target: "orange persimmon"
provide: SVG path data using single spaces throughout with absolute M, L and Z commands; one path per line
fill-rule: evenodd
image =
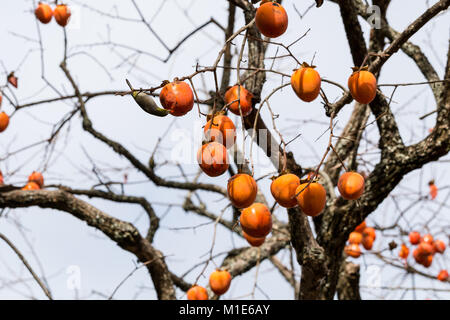
M 226 105 L 228 105 L 228 109 L 233 113 L 239 116 L 241 115 L 240 108 L 244 117 L 250 114 L 252 110 L 252 100 L 253 94 L 246 89 L 242 86 L 240 86 L 240 92 L 238 89 L 238 85 L 229 88 L 226 92 L 224 98 Z
M 287 30 L 288 24 L 288 16 L 285 9 L 279 4 L 275 2 L 265 2 L 257 9 L 255 17 L 255 23 L 259 31 L 265 36 L 272 38 L 276 38 L 282 35 Z
M 231 148 L 234 144 L 236 139 L 236 129 L 234 124 L 232 120 L 228 117 L 224 115 L 218 114 L 220 115 L 216 115 L 209 120 L 205 126 L 204 131 L 207 140 L 211 141 L 215 141 L 220 143 L 224 145 L 227 149 Z M 210 125 L 212 121 L 212 126 Z
M 376 94 L 377 86 L 377 82 L 375 77 L 370 71 L 364 70 L 356 71 L 352 73 L 348 80 L 348 86 L 351 94 L 354 99 L 358 102 L 362 104 L 369 104 L 375 98 Z
M 272 195 L 278 203 L 281 206 L 285 208 L 291 208 L 297 206 L 297 200 L 295 197 L 297 187 L 300 185 L 300 179 L 296 175 L 288 173 L 289 174 L 284 174 L 273 180 L 271 184 L 270 190 Z
M 165 110 L 169 110 L 171 115 L 176 116 L 182 116 L 192 110 L 194 103 L 194 95 L 190 85 L 183 81 L 174 80 L 173 82 L 166 84 L 163 88 L 160 93 L 160 101 Z
M 228 271 L 222 270 L 217 270 L 210 274 L 209 282 L 211 289 L 216 295 L 223 295 L 229 288 L 231 283 L 231 279 L 232 279 L 231 275 Z
M 208 295 L 207 290 L 203 287 L 196 285 L 192 286 L 187 292 L 187 296 L 188 300 L 208 300 Z
M 265 205 L 261 203 L 253 203 L 250 207 L 243 209 L 240 216 L 240 223 L 243 231 L 252 237 L 261 238 L 267 236 L 270 232 L 272 228 L 272 220 L 271 213 Z
M 227 149 L 221 144 L 217 142 L 211 142 L 203 145 L 199 150 L 197 154 L 197 160 L 202 170 L 209 176 L 214 177 L 222 175 L 228 168 L 229 166 L 227 154 Z
M 297 188 L 295 194 L 298 194 L 296 198 L 301 209 L 303 213 L 309 216 L 317 216 L 322 212 L 325 207 L 326 203 L 326 191 L 324 187 L 320 184 L 316 182 L 309 183 L 309 186 L 307 182 L 306 183 L 300 184 Z
M 64 27 L 66 26 L 71 16 L 71 11 L 69 7 L 67 5 L 63 4 L 60 4 L 55 7 L 53 14 L 57 23 L 61 26 Z
M 258 189 L 256 182 L 253 177 L 247 174 L 241 173 L 235 175 L 228 180 L 227 189 L 228 196 L 230 200 L 234 207 L 239 208 L 245 208 L 250 206 L 255 201 Z
M 52 19 L 53 15 L 53 11 L 49 4 L 39 2 L 37 7 L 35 10 L 35 15 L 38 20 L 42 23 L 45 24 L 49 23 Z
M 9 124 L 9 117 L 5 112 L 1 112 L 0 115 L 0 132 L 1 132 L 5 131 Z
M 302 100 L 306 102 L 310 102 L 316 99 L 319 94 L 320 90 L 321 82 L 321 78 L 318 72 L 314 68 L 316 67 L 303 63 L 301 67 L 294 72 L 291 77 L 291 86 L 298 97 Z
M 338 189 L 342 197 L 347 200 L 355 200 L 359 198 L 363 194 L 364 190 L 365 182 L 364 178 L 359 173 L 355 172 L 346 172 L 342 174 L 338 181 Z

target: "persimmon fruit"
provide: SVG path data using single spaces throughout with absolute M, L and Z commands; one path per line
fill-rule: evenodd
M 302 100 L 306 102 L 310 102 L 316 99 L 319 94 L 320 90 L 321 82 L 321 78 L 318 72 L 314 68 L 316 67 L 303 63 L 301 67 L 294 72 L 291 77 L 291 86 L 298 97 Z
M 362 243 L 363 247 L 367 250 L 371 250 L 373 246 L 374 238 L 370 236 L 363 236 Z
M 297 187 L 300 185 L 300 179 L 296 175 L 288 173 L 289 174 L 284 174 L 278 177 L 272 181 L 270 189 L 272 195 L 279 205 L 285 208 L 291 208 L 297 206 L 297 200 L 295 197 Z
M 252 110 L 252 100 L 253 94 L 242 86 L 240 86 L 240 90 L 238 93 L 238 84 L 229 88 L 226 92 L 224 98 L 226 105 L 228 105 L 228 109 L 233 113 L 239 116 L 241 115 L 240 108 L 244 117 L 250 114 Z
M 228 117 L 224 115 L 214 115 L 207 123 L 204 129 L 204 133 L 207 139 L 211 141 L 215 141 L 225 145 L 227 149 L 231 148 L 234 144 L 236 140 L 236 128 L 232 120 Z
M 52 20 L 53 16 L 53 11 L 49 4 L 39 2 L 37 7 L 35 10 L 35 15 L 36 17 L 41 23 L 46 24 L 47 24 Z
M 258 29 L 264 36 L 272 38 L 276 38 L 284 34 L 287 29 L 288 25 L 288 16 L 286 10 L 280 4 L 273 2 L 267 2 L 260 5 L 256 12 L 255 19 L 255 23 Z
M 362 240 L 363 237 L 361 233 L 355 231 L 350 233 L 348 240 L 350 244 L 359 244 L 363 241 Z
M 243 231 L 243 235 L 244 237 L 250 245 L 254 247 L 258 247 L 262 245 L 265 241 L 266 238 L 264 237 L 259 238 L 253 237 L 249 235 Z
M 364 221 L 356 227 L 354 231 L 357 232 L 362 233 L 366 227 L 367 225 L 366 226 L 366 221 Z
M 437 278 L 439 281 L 443 281 L 443 282 L 448 280 L 449 276 L 448 272 L 446 271 L 448 270 L 441 270 L 438 275 Z
M 31 175 L 28 178 L 28 182 L 34 182 L 38 184 L 40 188 L 42 188 L 44 184 L 44 180 L 43 175 L 39 172 L 33 171 Z
M 234 207 L 239 208 L 245 208 L 250 206 L 255 201 L 258 189 L 256 182 L 253 177 L 249 175 L 244 173 L 240 173 L 235 175 L 228 180 L 227 190 L 228 196 L 230 200 Z
M 359 173 L 355 172 L 346 172 L 341 175 L 338 181 L 338 189 L 342 197 L 347 200 L 355 200 L 360 198 L 364 191 L 365 179 Z
M 208 295 L 207 291 L 204 287 L 196 285 L 192 287 L 187 291 L 187 296 L 188 300 L 208 300 Z
M 419 232 L 415 231 L 413 231 L 409 233 L 409 238 L 410 242 L 412 245 L 416 245 L 419 244 L 421 236 Z
M 64 27 L 67 25 L 69 20 L 71 16 L 71 11 L 69 7 L 67 5 L 63 4 L 60 4 L 56 6 L 53 12 L 53 14 L 57 23 L 61 26 Z
M 409 254 L 409 248 L 404 244 L 402 244 L 402 245 L 399 252 L 399 257 L 403 259 L 407 259 L 407 258 Z
M 271 214 L 269 210 L 264 204 L 260 203 L 254 203 L 249 207 L 243 209 L 240 216 L 240 223 L 243 231 L 252 237 L 261 238 L 267 236 L 270 232 L 272 228 L 272 219 Z
M 302 212 L 309 216 L 317 216 L 322 212 L 325 207 L 326 203 L 326 191 L 324 187 L 320 184 L 316 182 L 309 183 L 309 186 L 307 182 L 299 185 L 296 190 L 295 194 L 298 194 L 296 198 L 298 202 L 299 207 L 301 208 Z
M 344 248 L 345 253 L 349 256 L 356 258 L 358 258 L 361 254 L 361 250 L 359 245 L 357 244 L 350 244 Z
M 40 188 L 38 184 L 36 182 L 32 181 L 30 182 L 29 182 L 21 189 L 24 190 L 40 190 Z
M 185 82 L 176 80 L 169 83 L 164 86 L 160 93 L 160 101 L 165 110 L 169 110 L 171 115 L 176 116 L 182 116 L 192 110 L 194 103 L 194 97 L 193 92 L 190 86 Z
M 352 73 L 348 80 L 348 86 L 351 94 L 354 99 L 358 102 L 362 104 L 368 104 L 373 101 L 376 95 L 377 86 L 377 82 L 375 77 L 370 71 L 366 70 L 362 70 L 360 71 L 356 71 Z
M 5 131 L 9 124 L 9 117 L 5 112 L 1 112 L 0 115 L 0 132 L 1 132 Z
M 212 142 L 202 145 L 197 154 L 197 160 L 201 168 L 208 176 L 215 177 L 222 175 L 228 168 L 229 166 L 227 154 L 227 150 L 225 146 L 217 142 Z
M 446 247 L 445 243 L 441 240 L 436 240 L 433 245 L 435 250 L 435 252 L 441 253 L 441 254 L 445 251 Z
M 232 277 L 231 278 L 231 274 L 227 271 L 223 270 L 217 270 L 210 274 L 209 283 L 212 291 L 217 295 L 222 295 L 227 292 L 230 286 Z
M 366 236 L 372 237 L 375 241 L 376 237 L 376 232 L 374 228 L 370 227 L 366 227 L 363 231 L 362 235 L 364 236 L 362 237 L 368 237 Z

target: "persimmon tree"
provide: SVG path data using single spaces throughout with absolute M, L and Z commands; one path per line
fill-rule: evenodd
M 12 71 L 10 62 L 1 58 L 5 84 L 0 86 L 2 109 L 0 116 L 1 164 L 3 184 L 0 188 L 0 207 L 9 213 L 1 218 L 6 219 L 24 208 L 37 207 L 65 212 L 101 232 L 140 262 L 135 269 L 146 268 L 157 299 L 188 299 L 219 298 L 238 279 L 255 269 L 257 277 L 248 297 L 252 297 L 266 274 L 257 274 L 261 264 L 267 262 L 290 284 L 296 299 L 361 299 L 359 261 L 380 266 L 383 275 L 413 277 L 413 286 L 386 287 L 386 290 L 415 291 L 414 276 L 427 284 L 448 282 L 448 233 L 449 185 L 436 174 L 435 181 L 423 181 L 424 165 L 436 163 L 438 170 L 444 170 L 450 149 L 450 52 L 433 51 L 445 63 L 441 66 L 434 66 L 423 50 L 410 39 L 432 22 L 447 18 L 450 0 L 434 1 L 402 30 L 395 30 L 388 18 L 402 13 L 390 11 L 391 0 L 353 0 L 311 1 L 307 7 L 294 1 L 222 0 L 219 5 L 228 11 L 218 18 L 214 12 L 189 30 L 185 29 L 172 47 L 167 41 L 168 35 L 180 34 L 176 21 L 171 21 L 172 28 L 155 28 L 154 17 L 163 13 L 164 0 L 151 6 L 156 16 L 150 17 L 147 6 L 133 0 L 119 5 L 127 7 L 126 16 L 116 7 L 101 8 L 88 1 L 72 1 L 75 5 L 98 16 L 99 24 L 127 24 L 126 34 L 152 45 L 133 46 L 115 41 L 109 32 L 105 41 L 76 44 L 72 42 L 68 7 L 59 4 L 54 14 L 57 24 L 51 21 L 51 11 L 35 1 L 27 2 L 28 18 L 36 21 L 35 29 L 14 36 L 24 40 L 30 51 L 19 66 Z M 302 42 L 311 37 L 316 25 L 299 26 L 307 14 L 319 17 L 321 10 L 332 10 L 339 15 L 348 40 L 329 50 L 347 52 L 352 60 L 345 82 L 327 78 L 319 62 L 334 53 L 301 54 Z M 153 146 L 138 147 L 101 127 L 132 129 L 133 123 L 106 123 L 90 106 L 101 102 L 136 108 L 150 125 L 140 134 L 159 137 Z M 209 241 L 206 256 L 182 262 L 188 271 L 183 274 L 173 271 L 169 253 L 161 249 L 162 241 L 171 242 L 171 233 L 180 232 L 187 238 L 198 228 L 205 232 L 199 242 Z M 433 127 L 423 127 L 406 138 L 399 126 L 406 120 L 395 104 L 412 102 L 396 100 L 404 87 L 425 88 L 432 93 L 433 103 L 424 113 L 408 105 L 419 123 L 435 119 Z M 59 155 L 71 158 L 68 144 L 60 141 L 68 137 L 76 139 L 94 142 L 81 148 L 91 169 L 82 171 L 86 178 L 78 184 L 61 174 L 53 179 L 48 173 Z M 37 141 L 16 121 L 23 112 L 35 112 L 47 105 L 64 105 L 70 109 L 52 123 L 47 138 Z M 204 143 L 193 146 L 200 164 L 172 156 L 168 135 L 179 122 L 191 130 L 198 122 Z M 422 76 L 406 82 L 379 82 L 381 72 L 391 67 L 387 62 L 400 55 L 410 68 L 418 68 Z M 140 207 L 146 214 L 148 223 L 145 232 L 136 227 L 131 218 L 118 218 L 103 208 L 100 200 Z M 97 91 L 84 84 L 99 76 L 87 63 L 85 69 L 71 67 L 79 57 L 90 61 L 98 71 L 119 78 L 122 87 L 103 86 Z M 30 76 L 23 64 L 34 54 L 40 63 L 40 97 L 22 87 L 21 80 Z M 0 237 L 19 258 L 48 298 L 57 298 L 9 236 L 1 233 Z M 207 45 L 195 37 L 205 32 L 214 44 L 213 59 L 187 60 L 177 52 Z M 152 62 L 168 69 L 173 60 L 183 60 L 187 73 L 171 70 L 176 76 L 149 81 L 144 77 L 153 71 Z M 181 221 L 189 222 L 192 215 L 201 217 L 203 223 L 161 230 L 161 222 L 175 211 L 188 213 Z M 303 139 L 302 124 L 314 124 L 312 146 Z M 258 171 L 260 151 L 271 164 L 267 174 Z M 22 146 L 5 140 L 6 134 L 13 130 L 19 134 Z M 161 204 L 158 199 L 169 192 L 183 200 Z M 296 120 L 295 115 L 300 108 L 313 110 L 310 117 Z M 296 98 L 296 105 L 274 106 L 288 96 Z M 61 78 L 48 77 L 47 69 L 58 67 Z M 151 184 L 151 195 L 136 189 L 139 184 Z M 116 67 L 105 64 L 106 56 L 114 56 L 119 62 Z M 45 37 L 50 28 L 58 29 L 59 39 Z M 178 143 L 192 145 L 191 137 L 183 136 Z M 431 288 L 435 294 L 448 292 L 449 288 Z M 296 122 L 292 129 L 285 124 L 291 117 Z M 228 249 L 219 253 L 215 247 L 220 243 Z M 235 242 L 218 235 L 226 231 Z M 412 174 L 419 186 L 409 185 Z M 294 39 L 286 42 L 285 31 Z M 59 52 L 61 60 L 55 61 L 55 51 Z M 206 163 L 209 156 L 218 163 Z M 273 21 L 266 17 L 272 14 L 278 18 Z M 35 152 L 44 160 L 37 163 Z M 264 5 L 267 9 L 265 13 L 257 9 Z M 306 157 L 315 154 L 313 163 Z

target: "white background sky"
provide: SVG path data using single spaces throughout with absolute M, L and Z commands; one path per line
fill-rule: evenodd
M 130 51 L 104 46 L 85 46 L 107 41 L 109 33 L 111 41 L 134 47 L 164 57 L 168 54 L 143 24 L 109 18 L 79 5 L 86 3 L 105 12 L 135 19 L 140 18 L 130 1 L 67 1 L 73 8 L 74 16 L 68 27 L 69 55 L 76 53 L 67 63 L 82 91 L 126 90 L 124 78 L 129 78 L 136 87 L 149 87 L 157 85 L 163 80 L 192 73 L 197 59 L 200 65 L 212 65 L 223 42 L 223 34 L 215 25 L 211 25 L 191 38 L 164 64 L 144 55 L 124 63 L 122 58 L 131 55 Z M 134 269 L 134 256 L 122 250 L 101 233 L 63 212 L 30 208 L 3 212 L 0 222 L 0 231 L 8 236 L 23 252 L 38 273 L 47 277 L 53 296 L 58 299 L 101 298 L 92 291 L 109 295 L 123 278 Z M 353 65 L 337 5 L 327 2 L 319 9 L 312 8 L 302 20 L 295 12 L 293 4 L 303 13 L 313 1 L 285 0 L 283 4 L 289 15 L 289 29 L 279 40 L 288 44 L 311 28 L 307 36 L 293 47 L 294 55 L 308 63 L 316 52 L 314 61 L 321 76 L 345 85 Z M 8 71 L 18 68 L 19 88 L 13 92 L 21 103 L 55 97 L 55 93 L 40 80 L 41 64 L 38 44 L 32 40 L 38 37 L 32 1 L 19 0 L 14 1 L 0 0 L 0 59 Z M 130 97 L 109 96 L 93 99 L 88 105 L 88 112 L 96 129 L 125 145 L 146 163 L 159 137 L 172 122 L 173 117 L 155 118 L 143 113 Z M 79 116 L 71 121 L 69 135 L 65 129 L 58 139 L 55 151 L 44 171 L 46 183 L 58 183 L 87 189 L 94 183 L 79 171 L 89 172 L 91 165 L 84 152 L 83 147 L 101 168 L 131 167 L 128 163 L 82 130 Z M 306 167 L 316 165 L 326 146 L 326 137 L 315 141 L 328 125 L 319 99 L 309 104 L 299 101 L 288 86 L 272 98 L 271 107 L 280 115 L 277 124 L 289 140 L 301 132 L 302 137 L 290 146 L 298 162 Z M 228 2 L 223 0 L 137 1 L 142 11 L 153 27 L 169 46 L 173 46 L 191 30 L 213 17 L 226 26 Z M 154 243 L 167 257 L 167 263 L 172 271 L 180 275 L 202 259 L 210 247 L 213 234 L 211 226 L 176 232 L 167 228 L 193 226 L 207 221 L 174 206 L 162 220 Z M 72 103 L 56 102 L 20 111 L 12 117 L 8 129 L 0 135 L 0 156 L 42 139 L 48 138 L 53 124 L 72 108 Z M 428 86 L 398 88 L 394 97 L 393 110 L 397 116 L 403 138 L 408 143 L 419 142 L 433 126 L 435 116 L 420 121 L 418 117 L 436 108 Z M 0 299 L 44 298 L 43 294 L 8 247 L 0 243 Z M 413 36 L 412 41 L 421 46 L 440 76 L 443 76 L 449 36 L 449 13 L 446 12 Z M 72 94 L 71 87 L 58 67 L 63 55 L 63 30 L 53 21 L 47 25 L 39 25 L 45 49 L 45 67 L 47 79 L 59 90 Z M 443 189 L 434 203 L 426 202 L 404 215 L 417 228 L 424 228 L 422 222 L 439 209 L 441 214 L 427 226 L 440 238 L 448 239 L 449 189 Z M 42 147 L 37 147 L 0 162 L 0 169 L 4 172 L 6 183 L 22 185 L 31 171 L 44 169 L 45 153 Z M 394 190 L 399 196 L 414 190 L 426 195 L 428 181 L 434 177 L 438 186 L 449 184 L 448 155 L 445 162 L 425 166 L 420 174 L 416 172 L 407 176 L 402 187 Z M 291 299 L 294 291 L 268 262 L 263 262 L 257 284 L 263 291 L 256 290 L 256 298 Z M 385 63 L 379 83 L 419 82 L 424 80 L 416 66 L 401 52 Z M 389 10 L 388 19 L 394 29 L 401 31 L 435 1 L 393 0 Z M 120 204 L 97 200 L 87 200 L 112 216 L 132 222 L 144 233 L 148 225 L 147 217 L 138 206 Z M 154 299 L 155 295 L 147 270 L 138 270 L 121 288 L 114 297 L 125 299 Z M 126 186 L 126 194 L 144 196 L 152 203 L 182 203 L 185 192 L 156 187 L 151 183 Z M 192 143 L 194 129 L 204 124 L 195 107 L 189 114 L 176 120 L 175 127 L 185 134 L 182 144 Z M 254 282 L 255 268 L 245 275 L 235 279 L 225 298 L 234 298 L 250 293 Z M 398 213 L 392 201 L 386 200 L 376 213 L 369 217 L 368 224 L 388 225 Z M 214 253 L 246 245 L 245 241 L 219 227 Z M 403 281 L 404 272 L 385 268 L 381 275 L 381 284 L 411 286 L 410 277 Z M 79 266 L 81 273 L 81 291 L 76 293 L 67 286 L 69 266 Z M 181 138 L 169 134 L 156 160 L 166 160 Z M 228 202 L 210 194 L 204 194 L 210 210 L 218 213 Z M 362 292 L 364 298 L 401 298 L 398 293 L 390 293 L 377 289 Z M 449 249 L 443 257 L 439 257 L 427 272 L 434 274 L 448 266 Z M 363 286 L 368 280 L 366 268 L 379 264 L 368 254 L 361 262 Z M 297 65 L 290 59 L 283 59 L 274 64 L 277 69 L 289 73 Z M 270 76 L 265 86 L 263 97 L 281 82 L 281 78 Z M 338 130 L 343 127 L 351 111 L 350 104 L 339 114 Z M 157 172 L 163 176 L 179 176 L 177 167 L 169 166 Z M 212 178 L 203 175 L 201 181 L 225 185 L 228 177 Z M 426 287 L 443 287 L 439 282 L 417 279 L 416 285 Z M 340 92 L 332 86 L 323 84 L 327 97 L 338 98 Z M 273 201 L 268 191 L 270 180 L 264 179 L 258 185 L 268 196 L 269 204 Z M 258 177 L 273 169 L 260 163 L 254 176 Z M 368 129 L 368 136 L 376 144 L 377 130 L 375 124 Z M 129 169 L 129 181 L 142 181 L 143 177 Z M 385 248 L 388 238 L 375 241 L 374 250 Z M 236 29 L 244 24 L 242 12 L 237 8 Z M 185 164 L 186 173 L 193 174 L 197 171 L 197 164 Z M 105 172 L 111 179 L 122 180 L 122 175 L 110 170 Z M 159 217 L 166 213 L 167 206 L 154 204 Z M 213 87 L 213 78 L 208 74 L 203 80 L 209 90 Z M 13 107 L 4 99 L 2 109 L 11 115 Z M 417 292 L 417 298 L 436 298 L 429 292 Z M 399 204 L 405 209 L 413 199 L 403 197 Z M 85 53 L 95 56 L 109 71 L 104 70 Z M 186 280 L 193 281 L 201 270 L 197 268 Z M 275 212 L 282 221 L 287 217 L 282 209 Z M 203 89 L 202 78 L 194 79 L 197 88 Z M 366 39 L 369 31 L 367 23 L 361 20 Z M 280 254 L 279 258 L 288 263 L 288 254 Z M 267 111 L 262 114 L 268 125 L 270 121 Z M 27 279 L 19 284 L 13 284 L 17 278 Z M 234 42 L 239 49 L 242 37 Z M 201 279 L 199 284 L 206 285 L 208 279 Z M 377 160 L 377 154 L 364 158 Z M 232 217 L 228 210 L 225 218 Z M 410 292 L 403 297 L 412 298 Z M 371 145 L 369 152 L 376 151 Z

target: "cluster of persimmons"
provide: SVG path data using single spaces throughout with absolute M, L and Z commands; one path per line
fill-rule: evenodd
M 35 10 L 35 15 L 38 20 L 43 23 L 47 24 L 51 21 L 54 15 L 56 21 L 60 26 L 65 27 L 67 24 L 71 15 L 71 12 L 68 6 L 64 4 L 57 4 L 54 10 L 49 5 L 45 3 L 39 2 L 37 7 Z M 9 123 L 9 116 L 4 112 L 0 112 L 0 132 L 3 132 L 8 127 Z M 7 82 L 17 89 L 18 86 L 18 79 L 12 71 L 7 77 Z M 3 95 L 0 89 L 0 107 L 1 107 Z
M 367 250 L 371 250 L 374 242 L 376 238 L 376 234 L 375 229 L 371 227 L 367 227 L 366 223 L 364 220 L 361 224 L 356 227 L 354 231 L 350 233 L 348 240 L 349 244 L 345 248 L 344 250 L 347 255 L 356 258 L 360 257 L 361 253 L 360 243 Z
M 413 256 L 415 260 L 418 264 L 422 265 L 427 268 L 431 266 L 433 258 L 436 253 L 443 254 L 446 248 L 444 241 L 436 239 L 436 241 L 431 234 L 426 234 L 422 236 L 419 232 L 415 231 L 409 232 L 409 241 L 411 245 L 417 245 L 413 252 Z M 404 242 L 400 248 L 399 255 L 400 258 L 406 260 L 409 255 L 410 250 Z M 448 272 L 442 269 L 437 277 L 440 281 L 444 281 L 448 280 Z
M 228 197 L 233 206 L 241 211 L 239 220 L 243 236 L 251 246 L 258 247 L 264 243 L 267 235 L 272 231 L 272 221 L 271 212 L 265 204 L 256 202 L 258 187 L 254 178 L 246 173 L 239 172 L 228 180 L 227 189 Z M 270 189 L 272 195 L 278 204 L 285 208 L 292 208 L 298 206 L 304 214 L 313 217 L 319 215 L 326 206 L 326 190 L 317 180 L 314 176 L 303 180 L 291 173 L 284 171 L 277 177 L 273 177 Z M 222 112 L 207 116 L 207 122 L 204 128 L 205 140 L 197 155 L 197 160 L 203 172 L 212 177 L 220 176 L 228 170 L 228 159 L 227 150 L 234 145 L 236 137 L 236 128 L 232 120 Z M 263 0 L 256 12 L 255 21 L 257 27 L 262 34 L 271 38 L 275 38 L 283 34 L 287 30 L 288 18 L 285 10 L 279 3 Z M 164 86 L 160 95 L 160 101 L 162 106 L 175 116 L 184 115 L 192 109 L 194 102 L 194 96 L 190 87 L 187 83 L 177 80 Z M 321 77 L 314 67 L 304 63 L 291 76 L 291 85 L 295 93 L 302 101 L 310 102 L 316 99 L 320 93 Z M 348 81 L 349 89 L 354 99 L 361 103 L 368 104 L 375 98 L 377 86 L 375 76 L 364 68 L 355 68 L 355 72 L 350 77 Z M 241 85 L 235 85 L 227 89 L 224 96 L 225 107 L 232 113 L 243 118 L 252 112 L 252 102 L 253 94 Z M 349 200 L 356 200 L 363 194 L 365 181 L 363 176 L 355 172 L 346 172 L 339 178 L 338 189 L 343 198 Z M 219 295 L 225 293 L 231 283 L 231 275 L 225 270 L 217 270 L 210 276 L 210 286 L 214 293 Z M 189 300 L 208 299 L 207 290 L 203 287 L 195 285 L 186 293 Z M 373 232 L 373 240 L 370 236 L 364 237 L 371 246 L 375 237 Z M 367 228 L 364 233 L 374 229 Z

